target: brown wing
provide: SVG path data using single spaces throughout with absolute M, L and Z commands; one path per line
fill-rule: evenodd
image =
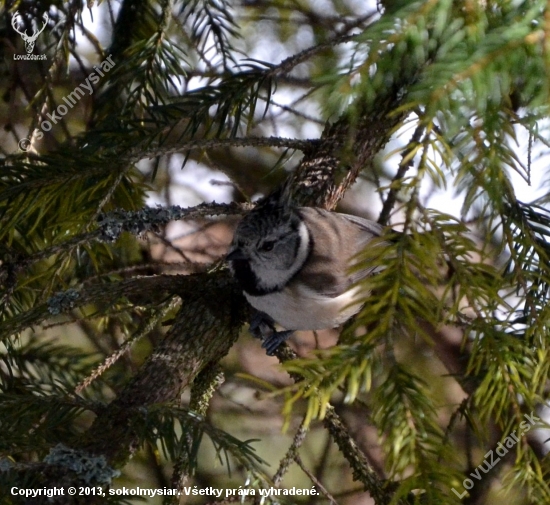
M 335 297 L 346 291 L 352 283 L 367 275 L 372 270 L 366 270 L 353 275 L 349 274 L 350 261 L 372 238 L 381 234 L 383 228 L 372 221 L 345 214 L 334 213 L 316 208 L 300 208 L 299 211 L 312 237 L 312 249 L 306 264 L 296 277 L 296 282 L 300 282 L 323 296 Z
M 359 242 L 357 248 L 356 254 L 364 249 L 367 245 L 374 237 L 378 237 L 382 235 L 384 228 L 376 222 L 355 216 L 344 214 L 340 214 L 340 215 L 353 222 L 363 230 L 359 237 Z M 375 267 L 361 270 L 350 275 L 351 283 L 357 282 L 375 271 Z

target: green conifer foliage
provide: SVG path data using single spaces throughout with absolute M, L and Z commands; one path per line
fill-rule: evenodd
M 545 409 L 550 370 L 550 201 L 545 163 L 549 156 L 550 20 L 547 1 L 449 0 L 359 2 L 180 0 L 12 2 L 1 6 L 0 197 L 0 499 L 4 503 L 27 503 L 11 489 L 90 488 L 94 495 L 52 497 L 54 503 L 137 503 L 136 498 L 113 492 L 124 487 L 174 490 L 181 495 L 157 497 L 149 503 L 352 504 L 491 504 L 501 502 L 513 505 L 550 503 L 550 486 Z M 232 222 L 253 208 L 252 197 L 269 192 L 288 178 L 297 203 L 347 211 L 353 198 L 367 216 L 388 227 L 378 243 L 360 253 L 357 268 L 376 265 L 379 273 L 359 282 L 365 305 L 328 346 L 328 336 L 302 335 L 276 351 L 279 362 L 268 360 L 247 333 L 249 308 L 213 241 L 195 248 L 171 238 L 174 222 L 194 227 L 202 241 L 210 228 Z M 196 187 L 197 170 L 226 174 L 232 203 L 217 203 Z M 430 204 L 432 192 L 455 198 L 446 208 Z M 291 489 L 314 490 L 314 495 L 290 494 Z M 532 197 L 519 197 L 521 179 Z M 52 503 L 42 494 L 31 503 Z M 208 496 L 192 490 L 221 490 Z

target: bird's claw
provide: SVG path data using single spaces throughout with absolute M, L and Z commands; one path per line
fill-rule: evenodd
M 253 314 L 250 323 L 249 330 L 253 337 L 258 338 L 262 340 L 262 348 L 266 349 L 266 355 L 273 356 L 277 348 L 285 341 L 289 338 L 293 331 L 289 330 L 280 332 L 276 331 L 273 319 L 263 312 L 258 311 Z
M 288 330 L 284 331 L 279 332 L 275 331 L 270 334 L 265 336 L 262 342 L 262 348 L 266 349 L 266 354 L 269 356 L 273 356 L 278 347 L 283 343 L 293 334 L 293 330 Z

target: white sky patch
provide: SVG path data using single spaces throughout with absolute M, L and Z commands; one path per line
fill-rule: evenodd
M 531 202 L 541 197 L 550 191 L 550 187 L 548 183 L 550 176 L 548 169 L 550 165 L 550 149 L 539 142 L 534 142 L 531 163 L 530 178 L 529 182 L 523 177 L 515 171 L 511 171 L 510 176 L 518 199 L 523 202 Z M 518 145 L 513 147 L 518 157 L 526 167 L 528 163 L 528 154 L 529 138 L 528 134 L 524 128 L 516 127 L 516 133 Z M 541 130 L 547 128 L 541 124 Z M 543 136 L 545 132 L 541 132 Z
M 204 201 L 215 201 L 218 203 L 231 203 L 232 188 L 229 186 L 230 180 L 228 176 L 222 172 L 210 169 L 200 165 L 193 160 L 189 160 L 185 166 L 181 168 L 183 157 L 178 156 L 174 156 L 170 168 L 174 183 L 174 187 L 172 191 L 172 198 L 174 202 L 184 199 L 188 201 L 190 205 L 196 205 Z
M 550 450 L 550 428 L 539 428 L 532 431 L 532 436 L 540 442 L 541 448 L 546 455 Z M 538 408 L 535 415 L 539 415 L 544 422 L 549 423 L 550 421 L 550 406 L 544 404 Z
M 92 33 L 97 38 L 100 45 L 105 48 L 109 48 L 111 41 L 111 29 L 108 25 L 109 10 L 107 3 L 96 5 L 91 9 L 83 9 L 82 14 L 82 21 L 85 28 Z M 99 61 L 95 48 L 79 27 L 75 28 L 75 38 L 76 44 L 79 49 L 79 55 L 83 62 L 93 65 Z M 71 66 L 76 66 L 79 64 L 71 54 L 69 62 Z M 118 10 L 118 4 L 112 4 L 114 11 L 115 17 Z M 92 56 L 92 60 L 88 60 L 88 56 Z

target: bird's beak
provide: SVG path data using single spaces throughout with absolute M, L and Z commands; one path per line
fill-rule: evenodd
M 228 261 L 239 260 L 243 260 L 248 259 L 247 257 L 241 249 L 237 248 L 231 251 L 227 254 L 226 259 Z

